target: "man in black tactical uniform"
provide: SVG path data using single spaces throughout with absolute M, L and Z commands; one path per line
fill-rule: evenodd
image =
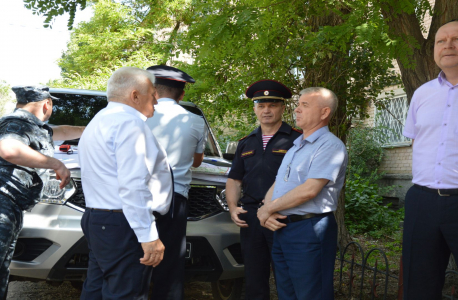
M 17 105 L 13 113 L 6 115 L 0 119 L 0 299 L 6 299 L 9 274 L 9 268 L 23 220 L 23 211 L 30 209 L 40 201 L 42 190 L 49 178 L 48 169 L 55 170 L 56 178 L 61 180 L 60 189 L 64 188 L 70 180 L 70 172 L 62 162 L 52 157 L 54 153 L 53 140 L 62 140 L 79 138 L 85 127 L 65 126 L 57 126 L 52 128 L 45 123 L 52 114 L 52 102 L 59 98 L 51 97 L 48 87 L 17 86 L 12 88 L 16 95 Z
M 242 252 L 245 266 L 246 298 L 251 300 L 264 299 L 270 299 L 269 281 L 273 238 L 273 232 L 261 226 L 257 216 L 257 210 L 268 190 L 275 180 L 276 175 L 285 154 L 293 145 L 293 141 L 303 133 L 281 121 L 285 108 L 284 100 L 292 97 L 290 90 L 281 83 L 271 80 L 262 80 L 251 85 L 246 92 L 246 96 L 254 101 L 254 111 L 260 123 L 259 127 L 239 141 L 226 186 L 226 196 L 232 219 L 240 228 Z M 236 206 L 240 199 L 242 207 Z M 243 195 L 240 194 L 243 188 Z

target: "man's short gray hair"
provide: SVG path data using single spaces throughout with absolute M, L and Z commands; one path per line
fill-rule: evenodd
M 300 91 L 299 95 L 301 96 L 306 94 L 319 93 L 321 94 L 323 102 L 322 103 L 325 107 L 329 107 L 331 111 L 330 116 L 331 117 L 332 117 L 337 109 L 338 105 L 338 99 L 335 93 L 330 90 L 326 88 L 320 87 L 310 87 Z
M 123 67 L 118 69 L 112 74 L 107 83 L 107 97 L 109 102 L 113 98 L 122 98 L 130 94 L 131 91 L 135 89 L 139 90 L 140 93 L 146 93 L 147 89 L 147 85 L 145 85 L 145 80 L 148 79 L 154 85 L 155 81 L 155 77 L 152 73 L 142 69 L 134 67 Z

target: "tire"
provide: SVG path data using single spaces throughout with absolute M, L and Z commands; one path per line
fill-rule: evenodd
M 213 299 L 217 300 L 241 300 L 245 298 L 245 283 L 244 278 L 235 278 L 237 279 L 232 279 L 215 281 L 211 282 Z

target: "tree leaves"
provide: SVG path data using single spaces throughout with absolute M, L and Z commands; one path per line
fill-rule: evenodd
M 24 6 L 28 9 L 32 10 L 32 13 L 46 16 L 43 27 L 47 28 L 48 27 L 52 27 L 52 21 L 58 16 L 68 12 L 70 17 L 68 23 L 68 27 L 70 31 L 73 25 L 76 9 L 77 11 L 78 5 L 82 11 L 86 8 L 86 0 L 56 0 L 52 1 L 38 0 L 24 0 Z
M 142 67 L 158 63 L 164 63 L 183 68 L 191 73 L 198 81 L 187 89 L 187 99 L 196 102 L 210 112 L 210 120 L 222 124 L 218 131 L 223 132 L 227 126 L 246 131 L 254 126 L 245 120 L 252 120 L 251 102 L 243 97 L 244 90 L 254 81 L 268 78 L 278 80 L 290 87 L 295 93 L 308 86 L 325 86 L 336 92 L 340 100 L 338 113 L 332 124 L 333 129 L 343 140 L 353 118 L 365 117 L 365 108 L 386 87 L 399 81 L 399 76 L 393 73 L 393 59 L 397 59 L 403 73 L 418 71 L 418 59 L 413 57 L 426 46 L 419 42 L 418 37 L 398 30 L 399 24 L 413 21 L 419 28 L 423 28 L 422 18 L 433 11 L 428 0 L 355 0 L 347 1 L 321 0 L 301 1 L 255 0 L 222 1 L 216 0 L 125 0 L 118 2 L 104 0 L 96 2 L 94 8 L 95 14 L 91 21 L 80 25 L 74 32 L 69 47 L 60 62 L 64 74 L 78 74 L 79 78 L 92 77 L 123 65 L 136 65 Z M 77 4 L 85 8 L 86 2 L 81 0 L 66 1 L 60 0 L 45 1 L 26 0 L 24 4 L 35 12 L 46 14 L 49 20 L 68 10 L 74 15 Z M 289 101 L 289 113 L 285 117 L 290 123 L 294 123 L 292 112 L 294 101 Z M 410 82 L 403 77 L 409 93 L 419 82 Z M 452 0 L 437 0 L 436 6 L 441 7 Z M 424 57 L 430 69 L 432 58 Z

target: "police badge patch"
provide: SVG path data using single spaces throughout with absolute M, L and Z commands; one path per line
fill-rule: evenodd
M 254 155 L 255 151 L 254 150 L 250 150 L 250 151 L 243 152 L 241 155 L 242 158 L 249 156 L 250 156 Z

